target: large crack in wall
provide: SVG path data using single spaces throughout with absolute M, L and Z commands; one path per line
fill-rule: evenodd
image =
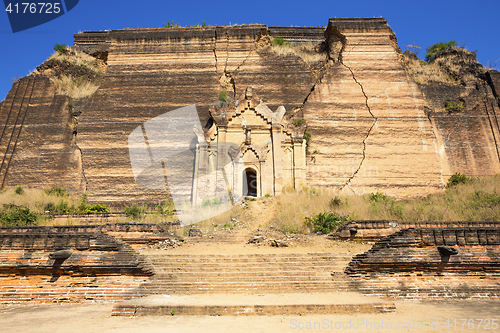
M 85 171 L 84 165 L 83 150 L 79 146 L 77 142 L 78 130 L 78 117 L 81 113 L 82 112 L 77 112 L 73 114 L 74 118 L 73 139 L 73 143 L 76 148 L 80 153 L 81 175 L 83 182 L 84 180 L 85 186 L 84 193 L 88 193 L 88 182 Z M 90 106 L 86 109 L 91 109 L 93 105 L 95 93 L 89 98 L 91 99 Z M 83 110 L 84 106 L 82 106 Z
M 214 51 L 216 73 L 219 79 L 220 87 L 233 95 L 232 97 L 235 101 L 237 98 L 237 89 L 235 79 L 234 80 L 235 75 L 250 57 L 252 53 L 256 52 L 257 48 L 256 44 L 258 40 L 253 44 L 251 48 L 246 55 L 242 62 L 238 64 L 234 70 L 229 70 L 228 68 L 230 43 L 230 39 L 228 34 L 226 30 L 225 36 L 226 40 L 226 54 L 224 62 L 224 68 L 222 74 L 218 75 L 217 68 L 219 60 L 217 56 L 217 40 L 219 37 L 215 31 L 215 43 L 213 53 Z
M 216 51 L 217 51 L 217 38 L 218 38 L 217 34 L 217 30 L 214 30 L 214 46 L 213 51 L 215 62 L 215 74 L 218 75 L 217 70 L 218 59 Z
M 215 36 L 214 51 L 213 49 L 215 60 L 215 71 L 218 78 L 221 89 L 227 92 L 232 94 L 231 98 L 236 99 L 236 88 L 234 80 L 232 73 L 227 70 L 229 58 L 229 48 L 230 40 L 226 29 L 224 36 L 226 43 L 224 66 L 222 73 L 219 76 L 218 70 L 219 58 L 217 55 L 217 42 L 220 36 L 217 34 L 217 30 L 215 30 Z
M 353 70 L 343 62 L 343 54 L 348 41 L 344 38 L 341 39 L 342 43 L 342 47 L 339 53 L 338 60 L 339 63 L 350 72 L 351 75 L 356 84 L 360 87 L 362 93 L 365 99 L 365 104 L 368 111 L 370 115 L 373 119 L 373 122 L 362 141 L 363 146 L 362 153 L 362 158 L 357 168 L 354 172 L 348 179 L 346 183 L 340 188 L 341 192 L 346 186 L 355 194 L 357 193 L 354 190 L 350 185 L 351 182 L 359 172 L 366 158 L 366 150 L 367 146 L 366 143 L 371 133 L 377 122 L 378 118 L 376 118 L 372 112 L 368 102 L 368 97 L 361 82 L 358 81 Z
M 303 111 L 304 108 L 309 98 L 313 93 L 318 85 L 322 83 L 322 81 L 323 77 L 327 70 L 329 66 L 329 64 L 327 60 L 324 65 L 322 67 L 318 75 L 316 76 L 312 70 L 311 66 L 310 66 L 306 63 L 311 71 L 311 72 L 316 78 L 316 80 L 312 86 L 309 92 L 304 99 L 300 106 L 295 108 L 291 112 L 290 118 L 293 118 L 299 116 L 301 111 Z

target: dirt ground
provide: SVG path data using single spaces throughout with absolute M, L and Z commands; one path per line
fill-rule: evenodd
M 500 301 L 454 300 L 450 301 L 396 301 L 397 314 L 362 314 L 340 315 L 296 316 L 177 316 L 149 317 L 110 317 L 113 304 L 39 306 L 33 307 L 16 307 L 0 310 L 0 326 L 3 332 L 35 332 L 39 333 L 70 332 L 146 332 L 150 333 L 161 332 L 202 332 L 207 333 L 218 332 L 290 332 L 303 331 L 312 332 L 335 331 L 364 332 L 445 332 L 482 331 L 487 332 L 500 331 L 498 327 L 494 329 L 500 320 Z M 480 319 L 484 319 L 479 328 Z

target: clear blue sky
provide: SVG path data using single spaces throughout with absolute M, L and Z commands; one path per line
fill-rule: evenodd
M 2 48 L 0 55 L 0 100 L 4 99 L 12 85 L 12 78 L 25 76 L 46 60 L 53 51 L 54 43 L 73 45 L 73 33 L 90 30 L 109 30 L 113 29 L 159 27 L 168 20 L 173 20 L 182 26 L 199 24 L 205 21 L 210 25 L 262 23 L 271 26 L 326 26 L 330 17 L 385 17 L 396 34 L 399 44 L 403 51 L 408 44 L 415 44 L 422 47 L 420 58 L 424 56 L 426 46 L 439 42 L 454 40 L 472 50 L 476 50 L 479 62 L 486 66 L 488 61 L 500 59 L 500 41 L 498 17 L 500 10 L 500 0 L 452 1 L 429 0 L 417 1 L 386 1 L 380 0 L 336 1 L 332 0 L 284 1 L 277 2 L 256 0 L 248 1 L 193 1 L 145 0 L 139 1 L 117 0 L 81 0 L 75 8 L 61 17 L 37 27 L 17 33 L 12 33 L 6 12 L 0 13 L 0 44 Z

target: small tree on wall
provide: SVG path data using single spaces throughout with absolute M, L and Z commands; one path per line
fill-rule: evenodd
M 428 63 L 429 62 L 435 59 L 437 56 L 445 51 L 457 46 L 459 44 L 454 40 L 451 41 L 447 43 L 437 43 L 427 47 L 426 50 L 426 54 L 425 59 Z

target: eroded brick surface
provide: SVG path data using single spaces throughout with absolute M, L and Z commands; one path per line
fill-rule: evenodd
M 491 227 L 457 227 L 453 228 L 435 228 L 405 229 L 397 232 L 378 241 L 368 252 L 355 256 L 344 272 L 352 279 L 354 289 L 363 293 L 388 297 L 407 298 L 445 298 L 449 297 L 468 298 L 498 298 L 500 294 L 500 229 Z M 439 249 L 446 246 L 454 248 L 459 253 L 452 255 L 446 255 Z
M 392 234 L 403 229 L 412 228 L 453 228 L 476 227 L 500 228 L 500 222 L 496 221 L 436 221 L 414 222 L 407 222 L 384 220 L 366 220 L 362 221 L 352 221 L 343 225 L 329 236 L 333 239 L 346 240 L 357 240 L 373 242 L 377 241 L 382 238 Z
M 152 266 L 143 257 L 123 241 L 101 231 L 116 230 L 117 234 L 129 234 L 125 231 L 120 232 L 126 225 L 105 225 L 101 226 L 28 227 L 0 228 L 0 304 L 13 304 L 18 303 L 29 304 L 69 302 L 74 303 L 86 302 L 119 301 L 140 296 L 138 287 L 145 282 L 154 274 Z M 160 230 L 154 225 L 130 225 L 131 232 L 129 238 L 140 238 L 145 231 Z M 63 258 L 58 259 L 53 256 L 64 251 Z

